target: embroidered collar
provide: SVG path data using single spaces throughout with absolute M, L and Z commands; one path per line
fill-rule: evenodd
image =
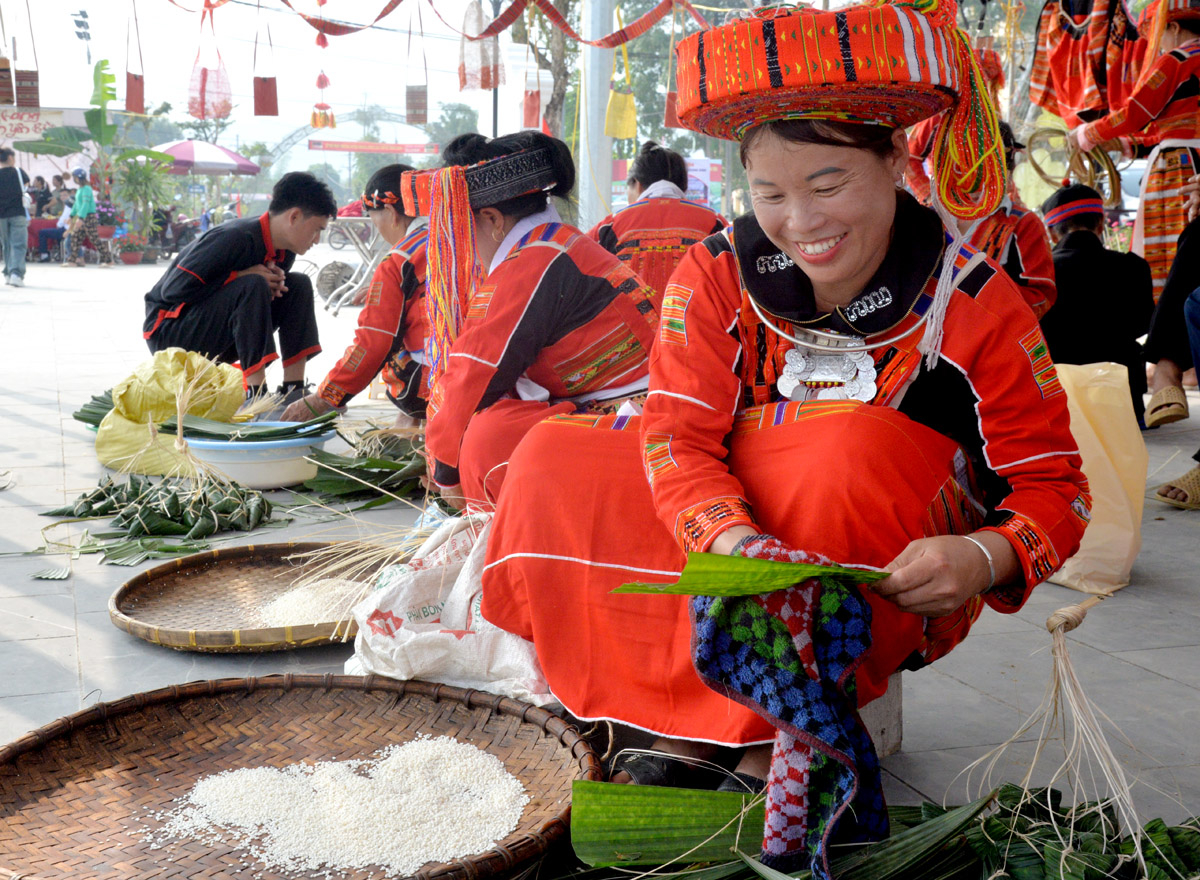
M 931 276 L 937 271 L 945 245 L 945 233 L 941 222 L 933 211 L 921 206 L 911 196 L 898 192 L 893 239 L 883 262 L 861 293 L 847 305 L 827 314 L 817 309 L 811 282 L 801 269 L 766 237 L 752 213 L 734 220 L 732 238 L 743 282 L 749 294 L 766 313 L 792 324 L 817 327 L 858 336 L 867 336 L 883 332 L 901 322 L 918 301 Z
M 552 203 L 548 203 L 545 210 L 520 219 L 509 231 L 501 242 L 488 268 L 488 274 L 495 270 L 508 256 L 523 236 L 539 226 L 550 223 L 560 223 L 561 219 L 556 209 Z
M 264 264 L 269 262 L 282 263 L 286 256 L 284 250 L 277 250 L 274 246 L 270 230 L 270 216 L 269 211 L 263 213 L 259 219 L 266 255 L 264 259 Z

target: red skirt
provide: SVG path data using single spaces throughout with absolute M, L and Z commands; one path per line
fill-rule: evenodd
M 685 596 L 612 595 L 613 588 L 630 581 L 674 581 L 686 557 L 655 513 L 642 462 L 638 418 L 567 416 L 550 419 L 533 427 L 511 457 L 503 495 L 490 534 L 482 611 L 488 620 L 533 642 L 552 691 L 571 713 L 584 720 L 609 719 L 671 737 L 735 745 L 771 741 L 774 728 L 752 711 L 708 689 L 695 674 L 690 657 L 691 630 Z M 843 562 L 885 566 L 915 537 L 970 531 L 978 522 L 969 494 L 966 460 L 955 443 L 889 408 L 839 402 L 769 404 L 740 414 L 730 439 L 729 467 L 742 483 L 761 529 L 790 543 Z M 868 593 L 873 613 L 873 644 L 857 676 L 861 704 L 885 693 L 888 677 L 915 653 L 934 660 L 963 638 L 983 605 L 976 599 L 952 616 L 928 622 Z

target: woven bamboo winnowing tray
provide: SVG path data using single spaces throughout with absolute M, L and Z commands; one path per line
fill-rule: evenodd
M 602 778 L 597 756 L 570 725 L 545 710 L 495 695 L 418 681 L 402 682 L 374 676 L 285 675 L 188 683 L 102 703 L 52 723 L 0 749 L 0 877 L 4 880 L 108 880 L 112 878 L 226 878 L 244 866 L 249 877 L 281 877 L 239 850 L 185 838 L 154 850 L 143 835 L 161 826 L 161 816 L 203 776 L 235 768 L 365 758 L 389 744 L 409 741 L 421 734 L 448 735 L 493 753 L 524 786 L 530 798 L 516 830 L 489 851 L 444 864 L 427 864 L 413 876 L 422 880 L 472 880 L 507 877 L 539 857 L 567 831 L 572 780 Z M 381 875 L 379 868 L 341 873 L 349 880 Z
M 358 632 L 354 620 L 301 622 L 288 627 L 262 627 L 254 612 L 287 590 L 304 571 L 303 563 L 288 557 L 329 547 L 327 542 L 250 545 L 226 548 L 186 556 L 149 569 L 123 584 L 109 600 L 109 615 L 115 626 L 151 643 L 186 651 L 225 653 L 270 652 L 348 641 Z

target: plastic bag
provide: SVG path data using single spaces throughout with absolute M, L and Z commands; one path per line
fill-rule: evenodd
M 633 94 L 627 48 L 622 44 L 621 48 L 624 58 L 624 79 L 611 81 L 609 99 L 606 111 L 604 130 L 605 135 L 618 139 L 637 138 L 636 106 Z
M 378 674 L 402 680 L 421 679 L 508 696 L 542 706 L 555 701 L 547 685 L 532 643 L 486 622 L 480 612 L 483 572 L 491 514 L 480 514 L 450 519 L 421 546 L 410 563 L 389 567 L 378 575 L 375 590 L 352 611 L 358 626 L 354 656 L 346 663 L 346 674 Z
M 138 366 L 132 375 L 113 387 L 114 409 L 102 420 L 97 433 L 95 447 L 100 463 L 121 471 L 151 475 L 178 473 L 183 459 L 174 449 L 175 435 L 152 435 L 150 424 L 159 424 L 177 413 L 177 393 L 201 375 L 191 397 L 187 413 L 220 421 L 229 421 L 244 399 L 241 372 L 232 366 L 215 364 L 199 354 L 169 347 Z
M 1053 583 L 1092 594 L 1109 594 L 1130 583 L 1130 572 L 1141 546 L 1140 530 L 1149 457 L 1132 408 L 1126 367 L 1113 362 L 1084 365 L 1056 364 L 1059 379 L 1067 395 L 1072 432 L 1082 457 L 1082 467 L 1092 494 L 1091 518 L 1077 553 L 1048 579 Z

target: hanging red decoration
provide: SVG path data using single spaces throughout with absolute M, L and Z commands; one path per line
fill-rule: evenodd
M 316 85 L 321 92 L 319 100 L 315 105 L 311 117 L 311 127 L 316 128 L 336 128 L 336 118 L 329 104 L 324 102 L 324 89 L 330 86 L 330 80 L 322 69 L 317 78 Z
M 336 119 L 331 107 L 326 103 L 320 102 L 315 104 L 311 117 L 311 126 L 314 128 L 336 128 Z
M 140 38 L 140 31 L 135 0 L 132 6 L 132 22 L 139 55 L 139 67 L 142 73 L 133 73 L 131 69 L 130 40 L 130 23 L 127 21 L 127 53 L 125 103 L 126 112 L 141 114 L 145 114 L 144 91 L 144 63 Z
M 216 67 L 209 67 L 201 60 L 202 46 L 198 46 L 189 88 L 188 114 L 200 120 L 228 117 L 232 107 L 230 82 L 216 41 L 213 10 L 223 4 L 227 0 L 205 0 L 205 6 L 201 13 L 201 42 L 203 42 L 203 29 L 206 17 L 209 25 L 213 50 L 216 60 Z
M 505 71 L 500 57 L 497 38 L 493 37 L 487 40 L 475 40 L 465 37 L 460 43 L 459 82 L 461 90 L 475 89 L 488 90 L 495 89 L 505 81 Z M 464 32 L 486 32 L 487 17 L 480 0 L 470 0 L 464 19 Z
M 417 17 L 420 36 L 420 48 L 422 57 L 424 73 L 424 82 L 419 84 L 410 81 L 406 83 L 406 91 L 405 114 L 407 123 L 413 125 L 422 125 L 428 123 L 428 72 L 424 41 L 423 23 L 420 10 L 420 5 L 417 5 Z M 410 19 L 407 54 L 409 59 L 413 58 L 412 43 L 412 24 Z
M 372 26 L 399 6 L 401 0 L 390 0 L 372 21 L 364 25 L 353 25 L 330 21 L 320 16 L 309 15 L 298 11 L 289 0 L 281 0 L 283 4 L 296 13 L 307 23 L 318 31 L 317 45 L 323 48 L 328 46 L 327 36 L 343 36 L 363 30 Z M 324 2 L 318 4 L 323 6 Z

